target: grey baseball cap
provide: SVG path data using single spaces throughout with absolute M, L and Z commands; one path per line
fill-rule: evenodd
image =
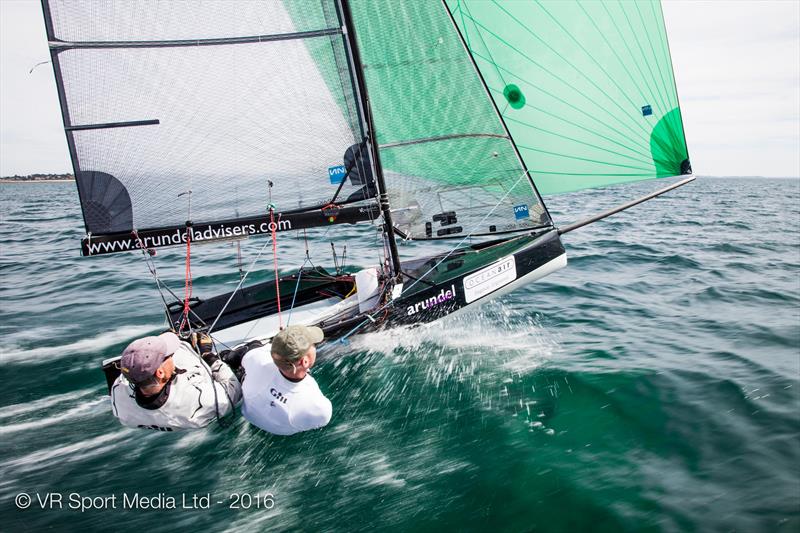
M 125 348 L 122 354 L 120 365 L 122 372 L 128 380 L 135 384 L 144 382 L 152 378 L 156 371 L 167 358 L 175 353 L 181 342 L 173 332 L 167 332 L 157 336 L 150 336 L 135 340 Z
M 301 358 L 308 350 L 312 345 L 322 341 L 324 337 L 324 333 L 319 327 L 311 326 L 293 325 L 286 328 L 279 333 L 272 339 L 271 352 L 289 361 L 294 361 Z

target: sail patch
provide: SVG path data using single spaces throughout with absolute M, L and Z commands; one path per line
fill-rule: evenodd
M 76 179 L 86 228 L 88 233 L 101 234 L 122 231 L 129 231 L 133 229 L 133 212 L 131 198 L 124 184 L 115 177 L 107 173 L 99 171 L 79 171 L 76 175 Z
M 344 165 L 339 165 L 337 166 L 329 167 L 328 171 L 330 183 L 337 185 L 343 182 L 347 174 L 346 169 Z
M 515 280 L 517 276 L 514 256 L 509 256 L 475 273 L 465 277 L 463 283 L 466 303 L 470 303 L 510 283 Z
M 521 204 L 513 207 L 514 211 L 515 219 L 518 220 L 529 218 L 530 214 L 529 212 L 529 208 L 527 204 Z
M 506 99 L 510 105 L 514 109 L 520 109 L 524 107 L 526 103 L 526 99 L 524 95 L 518 86 L 514 84 L 508 84 L 504 89 L 503 94 Z

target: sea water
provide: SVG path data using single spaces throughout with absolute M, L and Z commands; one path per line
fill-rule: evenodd
M 359 337 L 321 357 L 313 373 L 335 408 L 327 428 L 289 437 L 271 436 L 248 425 L 240 416 L 200 431 L 164 433 L 122 428 L 112 415 L 99 361 L 118 354 L 132 339 L 164 329 L 162 303 L 140 253 L 88 258 L 78 256 L 82 225 L 74 183 L 0 185 L 0 513 L 2 531 L 78 530 L 217 531 L 311 530 L 316 531 L 799 531 L 800 524 L 800 181 L 793 179 L 700 179 L 667 195 L 564 236 L 569 267 L 463 316 L 413 330 L 403 329 Z M 371 268 L 380 262 L 380 238 L 373 227 L 339 227 L 307 233 L 313 263 L 331 268 L 330 240 L 347 263 Z M 192 247 L 193 294 L 201 297 L 232 290 L 240 278 L 234 243 Z M 648 182 L 549 198 L 553 219 L 563 225 L 649 192 L 660 185 Z M 272 277 L 271 247 L 264 238 L 241 242 L 242 271 L 261 253 L 248 282 Z M 158 274 L 182 297 L 185 249 L 160 250 L 155 258 Z M 300 233 L 279 236 L 279 268 L 284 272 L 304 264 L 306 240 Z M 401 242 L 401 253 L 409 259 L 431 249 L 431 245 Z

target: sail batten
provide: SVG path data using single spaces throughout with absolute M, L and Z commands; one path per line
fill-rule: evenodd
M 440 141 L 444 140 L 462 138 L 477 138 L 482 137 L 491 138 L 508 139 L 508 136 L 502 134 L 490 133 L 459 133 L 457 134 L 443 135 L 432 137 L 413 139 L 392 142 L 380 145 L 379 149 L 386 149 L 394 147 Z
M 333 35 L 343 33 L 340 27 L 307 31 L 287 33 L 237 37 L 176 40 L 130 41 L 92 41 L 78 42 L 52 41 L 48 43 L 49 47 L 57 51 L 61 50 L 79 48 L 147 48 L 170 47 L 203 46 L 215 46 L 233 44 L 241 44 L 298 39 Z
M 151 119 L 147 120 L 132 121 L 97 124 L 90 124 L 66 126 L 65 131 L 75 131 L 95 129 L 105 129 L 125 127 L 142 126 L 157 125 L 161 123 L 158 119 Z

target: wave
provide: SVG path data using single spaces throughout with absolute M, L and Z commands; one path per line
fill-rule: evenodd
M 149 326 L 123 326 L 116 329 L 91 338 L 83 339 L 67 344 L 61 345 L 26 348 L 18 345 L 13 345 L 3 348 L 0 352 L 0 361 L 20 363 L 37 363 L 42 359 L 58 359 L 86 353 L 97 353 L 124 342 L 133 340 L 138 337 L 158 332 L 158 326 L 147 325 Z M 57 340 L 50 337 L 48 341 Z
M 10 476 L 12 472 L 16 474 L 47 469 L 57 465 L 61 468 L 65 463 L 74 462 L 84 462 L 94 457 L 107 454 L 114 449 L 114 444 L 125 439 L 129 438 L 131 432 L 136 430 L 124 428 L 88 439 L 82 440 L 68 444 L 61 444 L 14 457 L 0 463 L 0 472 L 6 472 L 2 477 Z
M 23 403 L 3 406 L 0 412 L 0 421 L 24 415 L 35 413 L 40 413 L 46 409 L 54 407 L 71 401 L 78 400 L 96 392 L 93 390 L 84 389 L 73 392 L 47 396 Z
M 100 397 L 93 400 L 81 403 L 77 406 L 53 416 L 49 416 L 45 418 L 40 418 L 35 420 L 13 424 L 5 424 L 0 427 L 0 435 L 4 435 L 6 439 L 8 434 L 24 431 L 33 430 L 40 430 L 44 427 L 70 421 L 76 418 L 84 418 L 88 413 L 100 413 L 99 405 L 106 404 L 110 401 L 105 397 Z

